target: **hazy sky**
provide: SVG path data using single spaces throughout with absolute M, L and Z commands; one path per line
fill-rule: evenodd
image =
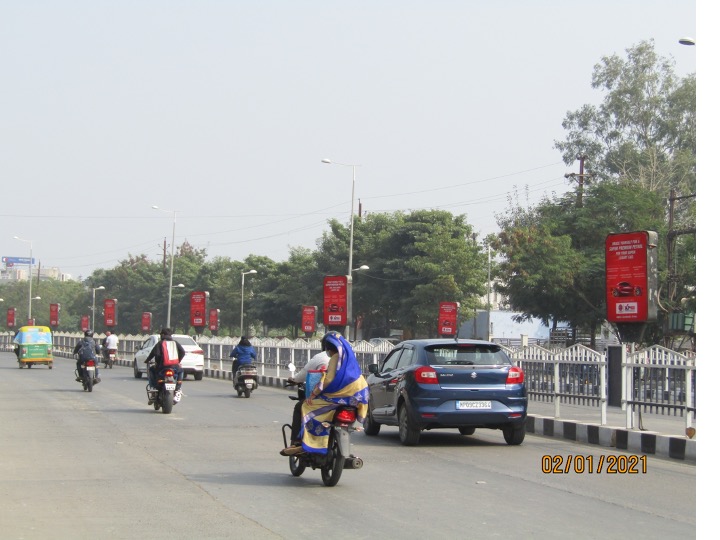
M 465 215 L 481 237 L 497 230 L 495 216 L 508 208 L 508 195 L 516 191 L 534 203 L 545 194 L 569 189 L 564 173 L 578 170 L 578 165 L 565 166 L 552 143 L 565 137 L 561 124 L 566 112 L 601 100 L 603 94 L 590 88 L 592 69 L 605 55 L 620 54 L 641 41 L 652 39 L 659 54 L 674 59 L 679 77 L 696 71 L 696 48 L 679 45 L 677 38 L 696 35 L 696 2 L 684 0 L 426 1 L 306 1 L 178 0 L 72 1 L 0 0 L 0 175 L 4 194 L 0 220 L 0 255 L 26 257 L 30 247 L 13 236 L 31 240 L 35 260 L 77 277 L 143 253 L 159 261 L 164 239 L 171 240 L 174 214 L 151 209 L 154 204 L 176 213 L 176 246 L 185 240 L 215 256 L 240 260 L 253 253 L 284 261 L 291 246 L 314 248 L 331 218 L 349 221 L 353 168 L 320 163 L 323 158 L 357 166 L 355 194 L 365 212 L 438 208 Z

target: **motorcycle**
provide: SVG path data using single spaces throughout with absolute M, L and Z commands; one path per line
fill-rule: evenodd
M 177 379 L 175 371 L 170 368 L 164 368 L 156 375 L 157 379 L 156 383 L 158 387 L 154 388 L 148 382 L 146 389 L 149 405 L 153 405 L 156 411 L 162 409 L 163 414 L 170 414 L 174 405 L 180 402 L 182 396 L 182 392 L 177 386 Z
M 335 486 L 339 481 L 344 469 L 360 469 L 363 465 L 362 458 L 350 454 L 350 432 L 359 430 L 351 426 L 356 422 L 357 412 L 356 406 L 340 406 L 335 411 L 332 421 L 326 424 L 325 427 L 331 427 L 328 442 L 328 449 L 326 454 L 302 452 L 289 456 L 289 466 L 291 474 L 295 477 L 301 476 L 307 468 L 320 469 L 323 485 L 330 487 Z M 282 426 L 283 442 L 286 448 L 293 429 L 289 423 Z M 305 400 L 305 387 L 304 383 L 297 383 L 297 396 L 288 396 L 292 400 Z M 286 382 L 285 387 L 292 386 L 296 383 Z
M 80 379 L 84 391 L 91 392 L 95 383 L 96 377 L 96 364 L 95 360 L 90 359 L 83 364 L 80 372 L 76 369 L 75 371 L 76 377 Z
M 103 353 L 103 362 L 106 368 L 112 369 L 114 362 L 115 362 L 117 350 L 115 349 L 104 349 Z
M 239 366 L 234 378 L 233 385 L 237 393 L 238 397 L 240 397 L 244 394 L 246 398 L 249 398 L 253 390 L 258 389 L 258 374 L 257 367 L 253 364 L 244 364 Z

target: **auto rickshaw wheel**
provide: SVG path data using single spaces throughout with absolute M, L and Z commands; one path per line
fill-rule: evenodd
M 27 363 L 27 368 L 30 369 L 32 365 L 31 363 Z
M 18 361 L 18 366 L 21 370 L 23 367 L 23 366 L 22 362 Z

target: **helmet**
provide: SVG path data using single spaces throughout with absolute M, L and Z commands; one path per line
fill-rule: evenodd
M 343 338 L 340 333 L 335 331 L 332 331 L 325 334 L 321 339 L 321 351 L 327 351 L 328 345 L 330 345 L 334 349 L 338 349 L 337 345 L 333 344 L 334 343 L 328 341 L 330 337 L 335 341 L 339 341 Z
M 93 337 L 93 332 L 89 330 L 87 330 L 84 332 L 84 336 L 87 337 Z

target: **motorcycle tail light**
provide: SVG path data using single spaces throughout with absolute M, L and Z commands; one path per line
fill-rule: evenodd
M 173 377 L 174 375 L 174 374 L 173 370 L 170 369 L 166 370 L 165 373 L 164 373 L 166 377 Z
M 353 409 L 341 409 L 336 415 L 336 420 L 343 423 L 353 423 L 356 419 L 356 411 Z
M 87 366 L 90 367 L 94 367 L 95 365 L 95 361 L 93 360 L 88 360 L 86 363 Z

